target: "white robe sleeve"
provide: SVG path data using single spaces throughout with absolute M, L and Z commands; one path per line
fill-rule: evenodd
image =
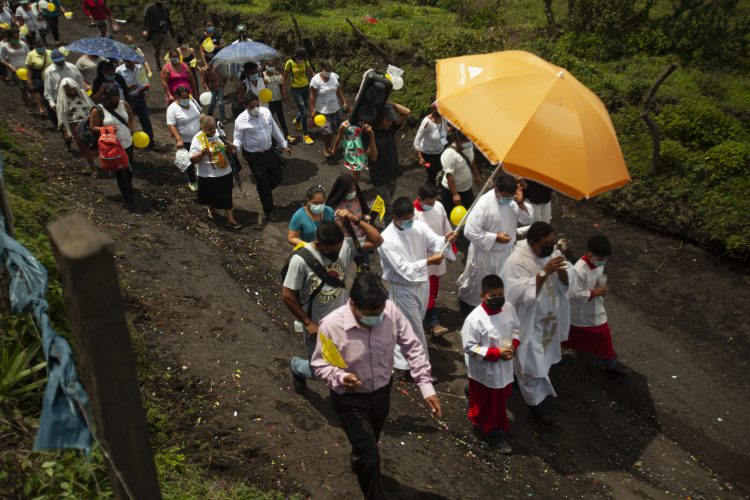
M 463 347 L 464 353 L 471 357 L 484 359 L 488 352 L 488 347 L 481 345 L 481 333 L 476 329 L 472 323 L 471 318 L 467 318 L 461 330 Z
M 425 224 L 424 229 L 424 235 L 427 239 L 427 248 L 432 253 L 437 253 L 441 251 L 446 242 L 445 237 L 437 234 Z M 447 259 L 451 261 L 455 261 L 455 255 L 450 244 L 445 253 Z
M 475 208 L 469 216 L 464 231 L 465 236 L 474 244 L 479 246 L 482 250 L 487 251 L 492 249 L 497 240 L 497 233 L 486 231 L 483 228 L 486 218 L 486 204 L 482 198 Z
M 416 281 L 419 276 L 422 269 L 427 267 L 427 259 L 423 258 L 413 262 L 409 262 L 405 260 L 400 249 L 394 248 L 386 243 L 381 246 L 378 250 L 382 257 L 389 261 L 395 272 L 401 276 L 404 280 L 411 281 Z
M 521 305 L 527 305 L 536 301 L 537 294 L 536 285 L 536 274 L 527 269 L 523 262 L 518 259 L 514 259 L 515 255 L 512 255 L 508 260 L 501 273 L 501 277 L 504 283 L 506 299 L 517 309 Z
M 569 281 L 570 285 L 569 288 L 568 297 L 572 300 L 578 302 L 588 302 L 591 298 L 591 291 L 586 286 L 586 281 L 585 272 L 576 266 L 574 273 L 574 277 L 572 281 Z
M 531 225 L 534 221 L 533 214 L 534 216 L 534 210 L 533 206 L 525 201 L 522 202 L 527 209 L 528 213 L 517 206 L 516 207 L 518 214 L 520 224 L 525 225 Z

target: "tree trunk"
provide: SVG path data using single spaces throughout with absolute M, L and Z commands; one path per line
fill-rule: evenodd
M 660 161 L 660 132 L 658 126 L 650 115 L 650 107 L 653 99 L 661 84 L 674 72 L 677 67 L 676 63 L 670 63 L 661 73 L 654 82 L 648 92 L 643 102 L 641 117 L 645 123 L 652 137 L 652 161 L 649 175 L 656 175 L 659 173 Z
M 544 0 L 544 8 L 547 21 L 549 27 L 554 27 L 555 25 L 554 13 L 552 9 L 552 0 Z

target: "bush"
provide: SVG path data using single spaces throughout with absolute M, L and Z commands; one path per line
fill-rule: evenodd
M 690 149 L 699 150 L 710 148 L 727 140 L 747 140 L 747 135 L 740 121 L 722 111 L 708 99 L 685 99 L 676 104 L 670 104 L 663 107 L 656 118 L 657 122 L 661 129 L 663 137 L 674 139 Z
M 700 154 L 693 167 L 694 172 L 704 177 L 709 183 L 714 184 L 724 182 L 730 179 L 738 179 L 742 177 L 746 177 L 750 175 L 750 145 L 744 142 L 732 141 L 727 141 L 711 148 L 704 154 Z
M 660 161 L 660 166 L 662 167 L 663 171 L 672 174 L 682 171 L 691 158 L 691 152 L 679 142 L 671 139 L 666 139 L 661 142 Z

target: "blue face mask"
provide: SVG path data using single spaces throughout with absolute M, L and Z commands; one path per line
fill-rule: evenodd
M 384 318 L 384 314 L 380 313 L 382 314 L 375 316 L 370 316 L 360 315 L 360 322 L 364 325 L 370 327 L 374 327 L 380 324 Z
M 257 81 L 259 79 L 259 75 L 256 73 L 249 75 L 249 79 L 252 81 Z
M 462 147 L 464 150 L 468 150 L 473 148 L 473 146 L 472 142 L 464 142 L 463 144 L 462 142 Z
M 598 267 L 604 267 L 606 264 L 606 260 L 602 260 L 604 261 L 595 261 L 595 265 Z
M 315 215 L 318 215 L 324 212 L 326 204 L 310 204 L 309 207 L 311 213 Z
M 208 34 L 213 34 L 215 29 L 214 27 L 208 27 L 207 26 L 206 31 Z
M 430 211 L 434 209 L 434 205 L 427 205 L 423 204 L 422 207 L 424 211 Z
M 46 49 L 43 47 L 39 47 L 35 49 L 37 53 L 37 54 L 42 55 L 44 54 Z
M 113 74 L 111 75 L 105 75 L 106 80 L 110 81 L 114 81 L 115 79 L 115 75 Z
M 401 226 L 403 230 L 408 230 L 412 228 L 414 223 L 414 219 L 411 219 L 407 220 L 401 221 Z
M 505 205 L 509 205 L 514 199 L 514 197 L 510 197 L 506 198 L 507 197 L 502 197 L 497 200 L 499 204 L 505 206 Z

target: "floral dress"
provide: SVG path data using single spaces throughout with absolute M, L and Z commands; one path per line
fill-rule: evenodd
M 348 121 L 344 121 L 344 137 L 342 143 L 344 167 L 353 172 L 358 172 L 363 170 L 367 170 L 368 164 L 368 157 L 363 147 L 362 136 L 362 128 L 353 125 Z

